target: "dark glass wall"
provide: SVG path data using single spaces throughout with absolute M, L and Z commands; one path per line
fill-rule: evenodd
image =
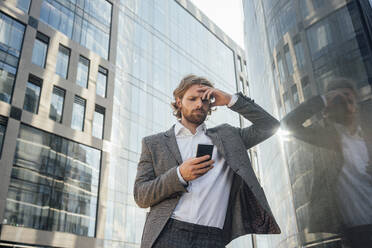
M 245 40 L 248 70 L 252 96 L 259 99 L 265 97 L 281 120 L 282 126 L 277 136 L 279 142 L 275 150 L 283 156 L 283 160 L 273 160 L 261 164 L 263 169 L 276 167 L 284 169 L 286 175 L 270 172 L 262 173 L 263 181 L 270 182 L 263 187 L 268 191 L 277 192 L 273 199 L 282 199 L 287 197 L 291 205 L 273 200 L 271 204 L 284 232 L 278 237 L 258 237 L 258 247 L 339 247 L 348 245 L 350 247 L 369 247 L 372 243 L 372 173 L 371 118 L 372 96 L 370 84 L 372 83 L 371 30 L 370 16 L 372 12 L 370 2 L 353 0 L 332 0 L 328 1 L 310 0 L 293 1 L 289 0 L 258 0 L 256 1 L 244 1 L 245 25 Z M 257 60 L 256 51 L 261 51 L 262 57 Z M 286 212 L 277 210 L 285 204 Z M 278 190 L 277 184 L 286 186 Z M 288 223 L 295 223 L 289 229 Z
M 22 124 L 19 132 L 6 204 L 3 224 L 26 227 L 45 230 L 67 232 L 85 236 L 94 237 L 95 233 L 101 153 L 100 151 L 29 126 Z

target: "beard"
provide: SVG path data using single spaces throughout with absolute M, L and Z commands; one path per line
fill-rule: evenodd
M 192 112 L 190 113 L 185 113 L 185 111 L 181 111 L 182 115 L 188 122 L 199 125 L 203 123 L 205 120 L 207 116 L 207 112 L 201 109 L 197 110 L 190 111 Z M 198 111 L 199 113 L 195 112 Z

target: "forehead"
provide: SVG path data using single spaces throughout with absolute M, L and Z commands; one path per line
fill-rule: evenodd
M 193 96 L 199 96 L 203 93 L 200 90 L 201 85 L 197 84 L 193 85 L 185 92 L 184 97 Z

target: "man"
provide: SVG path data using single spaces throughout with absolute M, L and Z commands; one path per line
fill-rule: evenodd
M 358 248 L 371 247 L 372 243 L 372 170 L 371 159 L 372 156 L 372 130 L 371 126 L 372 122 L 371 113 L 372 105 L 370 100 L 357 103 L 358 94 L 352 81 L 344 78 L 333 79 L 328 85 L 325 95 L 313 97 L 299 106 L 282 119 L 282 123 L 291 133 L 295 137 L 319 148 L 314 150 L 313 181 L 309 205 L 310 216 L 309 231 L 313 233 L 325 232 L 338 234 L 341 236 L 344 247 L 354 247 Z M 322 117 L 322 123 L 314 123 L 306 127 L 301 124 L 317 114 Z
M 276 223 L 261 187 L 251 166 L 247 150 L 273 135 L 279 126 L 279 122 L 257 105 L 252 100 L 240 93 L 233 96 L 217 89 L 205 78 L 189 75 L 183 79 L 173 93 L 175 101 L 172 105 L 174 109 L 174 113 L 178 120 L 168 131 L 143 138 L 142 151 L 138 167 L 134 188 L 134 198 L 137 204 L 143 208 L 151 207 L 144 226 L 141 248 L 154 248 L 173 247 L 177 248 L 190 247 L 216 248 L 223 247 L 236 237 L 251 233 L 260 233 L 265 234 L 280 233 L 279 227 Z M 212 107 L 227 106 L 253 123 L 250 127 L 241 129 L 225 124 L 209 129 L 205 126 L 204 122 Z M 209 161 L 209 155 L 195 158 L 198 144 L 207 144 L 214 145 L 212 156 Z

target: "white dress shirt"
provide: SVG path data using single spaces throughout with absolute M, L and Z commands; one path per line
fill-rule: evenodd
M 185 192 L 181 197 L 171 217 L 178 220 L 201 225 L 215 227 L 222 229 L 224 224 L 233 177 L 233 172 L 225 162 L 225 160 L 214 145 L 212 156 L 214 163 L 212 169 L 202 176 L 189 182 L 187 188 L 188 192 Z M 175 133 L 178 146 L 183 162 L 190 158 L 196 157 L 197 148 L 198 144 L 206 144 L 213 145 L 212 140 L 205 134 L 206 128 L 205 122 L 198 126 L 194 135 L 178 121 L 175 125 Z M 237 95 L 233 95 L 228 107 L 234 105 L 237 100 Z M 178 168 L 177 172 L 180 180 L 183 184 L 187 185 L 180 173 Z

